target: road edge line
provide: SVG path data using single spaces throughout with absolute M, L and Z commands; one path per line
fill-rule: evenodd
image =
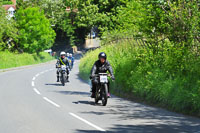
M 93 127 L 100 131 L 106 132 L 107 131 L 99 127 L 84 119 L 80 117 L 73 113 L 69 112 L 70 115 L 80 120 Z

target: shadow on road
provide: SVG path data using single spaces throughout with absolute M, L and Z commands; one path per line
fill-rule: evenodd
M 66 95 L 82 95 L 89 96 L 91 94 L 89 92 L 85 92 L 73 91 L 55 91 L 56 93 L 60 93 Z
M 62 84 L 61 84 L 57 83 L 59 84 L 53 83 L 55 84 L 50 83 L 46 83 L 45 85 L 50 86 L 62 86 Z
M 182 127 L 178 125 L 172 127 L 169 125 L 158 124 L 154 125 L 141 125 L 137 124 L 139 125 L 116 125 L 112 128 L 109 129 L 105 132 L 110 133 L 195 133 L 195 130 L 191 129 L 192 130 L 182 130 Z M 78 130 L 75 132 L 82 133 L 99 133 L 102 131 L 92 130 Z
M 94 101 L 78 101 L 76 102 L 72 102 L 75 104 L 82 104 L 96 106 L 102 106 L 102 104 L 100 102 L 96 104 L 95 103 Z M 93 112 L 93 114 L 97 114 L 98 115 L 103 114 L 105 113 L 99 112 Z M 90 111 L 90 113 L 91 113 L 91 112 Z
M 115 118 L 123 123 L 123 121 L 136 121 L 131 125 L 113 125 L 108 131 L 108 132 L 117 133 L 148 133 L 170 133 L 199 133 L 200 129 L 200 119 L 192 117 L 187 117 L 183 115 L 171 112 L 158 108 L 152 108 L 152 107 L 141 104 L 129 102 L 122 101 L 122 99 L 120 98 L 112 98 L 116 100 L 116 104 L 106 106 L 106 110 L 101 108 L 97 111 L 80 112 L 80 113 L 87 114 L 93 114 L 101 116 L 102 115 L 106 115 L 113 116 L 113 120 Z M 97 131 L 85 130 L 77 130 L 77 132 L 89 133 L 95 132 Z
M 76 79 L 77 79 L 83 83 L 90 84 L 91 84 L 90 81 L 91 80 L 84 80 L 80 78 L 80 74 L 78 74 L 80 73 L 76 74 Z
M 82 104 L 91 105 L 95 105 L 95 103 L 91 101 L 79 101 L 75 102 L 72 103 L 76 104 Z
M 83 57 L 82 53 L 76 53 L 74 57 L 76 59 L 74 60 L 79 60 Z

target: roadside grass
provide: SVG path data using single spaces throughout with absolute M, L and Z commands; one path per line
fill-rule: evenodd
M 90 72 L 94 62 L 98 59 L 98 54 L 103 51 L 108 55 L 108 59 L 114 70 L 116 80 L 114 84 L 111 84 L 111 89 L 116 95 L 138 100 L 153 105 L 159 106 L 174 111 L 191 115 L 200 116 L 200 71 L 199 66 L 200 62 L 200 58 L 190 58 L 194 57 L 190 51 L 186 54 L 184 53 L 188 51 L 183 51 L 183 49 L 176 49 L 168 50 L 171 44 L 165 43 L 162 53 L 155 54 L 147 49 L 134 46 L 129 42 L 123 42 L 118 44 L 112 44 L 104 46 L 102 48 L 92 51 L 88 52 L 81 60 L 79 67 L 80 77 L 86 80 L 90 79 L 89 78 Z M 188 57 L 184 56 L 188 55 Z
M 48 54 L 49 53 L 41 52 L 39 55 L 35 54 L 31 54 L 25 53 L 21 54 L 17 53 L 13 53 L 6 51 L 4 52 L 0 52 L 0 69 L 4 69 L 16 67 L 28 65 L 43 63 L 54 59 L 56 59 Z

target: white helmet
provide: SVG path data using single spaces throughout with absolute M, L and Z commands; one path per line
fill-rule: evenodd
M 69 54 L 70 57 L 72 57 L 72 54 Z
M 60 56 L 65 55 L 67 54 L 63 51 L 60 53 Z
M 67 53 L 67 57 L 69 57 L 69 53 Z

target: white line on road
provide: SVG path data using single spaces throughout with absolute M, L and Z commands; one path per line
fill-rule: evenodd
M 32 86 L 34 86 L 34 81 L 32 81 Z
M 41 94 L 35 87 L 34 90 L 38 95 L 42 95 Z
M 37 78 L 35 77 L 34 76 L 32 80 L 35 80 Z
M 78 119 L 93 127 L 100 131 L 105 131 L 103 132 L 107 131 L 97 126 L 82 118 L 78 116 L 73 113 L 69 113 L 69 114 Z
M 40 73 L 40 74 L 44 74 L 44 71 L 43 71 L 41 72 Z
M 57 104 L 49 99 L 45 97 L 43 97 L 43 99 L 55 106 L 59 108 L 61 106 Z
M 40 74 L 39 73 L 35 75 L 37 78 Z

